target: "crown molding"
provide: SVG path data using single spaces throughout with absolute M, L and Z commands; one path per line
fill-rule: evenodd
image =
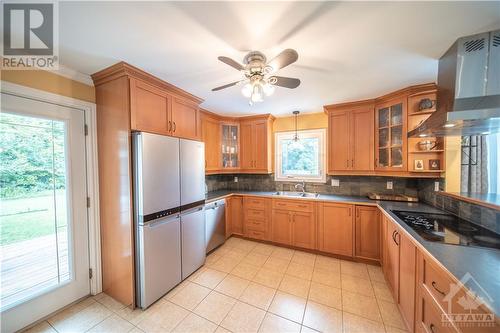
M 52 70 L 47 72 L 53 73 L 60 76 L 85 84 L 89 86 L 94 86 L 94 83 L 90 75 L 85 74 L 77 71 L 66 66 L 59 64 L 59 69 L 57 70 Z

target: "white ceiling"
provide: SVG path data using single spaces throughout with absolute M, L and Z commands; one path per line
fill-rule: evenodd
M 437 60 L 458 37 L 500 28 L 500 1 L 483 3 L 475 2 L 186 2 L 61 2 L 59 9 L 60 60 L 63 65 L 87 74 L 93 73 L 122 60 L 153 74 L 204 99 L 203 107 L 221 114 L 240 115 L 267 113 L 286 115 L 297 109 L 303 112 L 321 112 L 323 105 L 375 97 L 409 85 L 436 81 Z M 240 79 L 240 74 L 232 68 L 218 61 L 216 56 L 225 55 L 240 61 L 249 49 L 263 51 L 270 59 L 286 47 L 298 50 L 299 58 L 296 63 L 280 71 L 279 75 L 301 78 L 302 84 L 296 89 L 278 88 L 274 95 L 253 106 L 241 95 L 239 86 L 212 93 L 211 88 Z

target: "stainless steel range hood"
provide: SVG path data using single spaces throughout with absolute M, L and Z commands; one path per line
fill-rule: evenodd
M 459 38 L 439 60 L 438 74 L 437 110 L 423 123 L 408 134 L 409 137 L 479 135 L 483 135 L 500 132 L 500 30 Z

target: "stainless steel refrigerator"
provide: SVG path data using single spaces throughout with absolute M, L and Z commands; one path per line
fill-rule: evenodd
M 205 258 L 205 246 L 204 175 L 204 143 L 141 132 L 135 132 L 133 137 L 134 210 L 136 231 L 136 305 L 145 309 L 204 264 Z

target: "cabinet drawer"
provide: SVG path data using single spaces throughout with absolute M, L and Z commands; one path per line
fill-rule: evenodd
M 422 288 L 421 297 L 421 311 L 420 318 L 417 318 L 417 326 L 419 326 L 421 330 L 425 332 L 440 333 L 457 333 L 457 330 L 452 326 L 450 322 L 443 321 L 445 317 L 444 314 L 439 307 L 430 294 L 426 290 Z
M 451 289 L 457 285 L 452 277 L 444 270 L 426 256 L 420 255 L 419 263 L 420 267 L 420 275 L 419 280 L 422 293 L 426 293 L 433 299 L 435 303 L 440 305 L 442 309 L 451 315 L 456 314 L 467 314 L 471 315 L 478 314 L 490 314 L 491 312 L 480 300 L 475 307 L 473 305 L 471 309 L 465 309 L 460 302 L 461 299 L 467 299 L 474 300 L 475 296 L 471 294 L 467 288 L 462 287 L 456 291 Z M 464 333 L 475 332 L 479 327 L 473 323 L 470 327 L 464 326 L 460 326 L 460 331 Z M 497 332 L 499 325 L 497 316 L 495 327 L 481 327 L 482 332 Z M 451 291 L 453 294 L 450 304 L 446 297 Z
M 265 232 L 267 231 L 267 222 L 266 222 L 262 220 L 247 219 L 245 222 L 245 228 L 248 229 Z
M 266 200 L 265 198 L 245 197 L 244 200 L 244 204 L 245 208 L 265 209 L 266 207 Z
M 246 236 L 250 238 L 265 240 L 266 238 L 266 233 L 262 231 L 252 230 L 250 229 L 246 231 Z
M 245 220 L 249 219 L 253 219 L 265 221 L 266 219 L 266 214 L 265 210 L 257 209 L 245 209 L 244 215 Z
M 312 202 L 308 202 L 285 200 L 273 200 L 273 208 L 277 209 L 288 210 L 304 212 L 312 212 L 313 210 L 313 204 Z

